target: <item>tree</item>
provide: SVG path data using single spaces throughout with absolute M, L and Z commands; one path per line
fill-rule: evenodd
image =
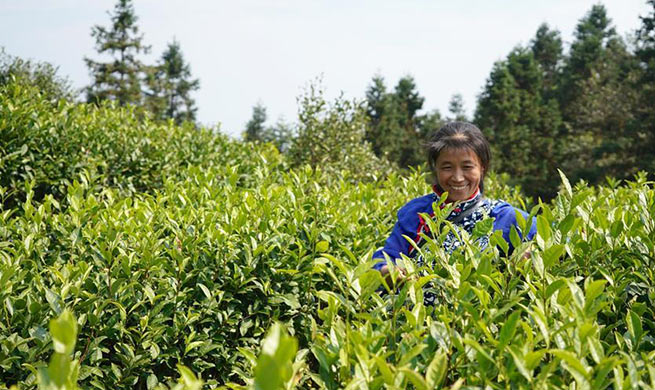
M 655 172 L 655 135 L 655 91 L 655 0 L 647 0 L 651 8 L 648 15 L 640 17 L 642 24 L 637 33 L 637 46 L 636 55 L 641 69 L 643 69 L 637 81 L 636 89 L 638 93 L 638 104 L 636 108 L 634 121 L 631 126 L 632 140 L 630 154 L 636 158 L 638 168 L 650 172 L 652 176 Z
M 563 134 L 566 158 L 561 162 L 571 180 L 584 179 L 593 184 L 599 183 L 607 175 L 621 178 L 633 173 L 636 161 L 633 155 L 628 151 L 632 142 L 629 127 L 633 120 L 638 88 L 634 82 L 639 69 L 637 62 L 615 30 L 602 5 L 595 5 L 580 21 L 576 28 L 574 41 L 562 72 L 562 82 L 559 87 L 559 100 L 566 132 Z
M 244 139 L 251 142 L 260 141 L 266 141 L 266 132 L 265 123 L 267 119 L 266 107 L 259 101 L 253 108 L 252 116 L 250 120 L 246 123 L 246 129 L 244 135 Z
M 343 170 L 350 171 L 354 179 L 375 179 L 388 170 L 389 165 L 376 157 L 370 146 L 364 139 L 366 129 L 367 117 L 364 106 L 361 102 L 345 100 L 342 96 L 329 103 L 324 99 L 324 91 L 319 83 L 312 83 L 298 99 L 299 107 L 297 135 L 288 152 L 290 161 L 293 166 L 308 165 L 314 168 L 319 168 L 338 175 Z
M 447 118 L 450 121 L 468 121 L 464 106 L 464 103 L 462 95 L 458 93 L 451 96 L 449 103 L 449 111 L 452 116 Z
M 575 39 L 572 43 L 563 71 L 563 79 L 560 88 L 560 100 L 566 117 L 568 105 L 580 96 L 579 84 L 593 75 L 594 68 L 603 58 L 603 53 L 610 43 L 620 39 L 611 23 L 611 19 L 607 15 L 605 7 L 599 4 L 593 6 L 589 12 L 578 22 L 574 35 Z
M 479 98 L 474 120 L 487 136 L 492 146 L 494 159 L 493 165 L 495 170 L 510 174 L 514 183 L 523 186 L 528 195 L 549 198 L 555 195 L 558 183 L 556 169 L 559 158 L 558 132 L 561 120 L 557 103 L 554 99 L 545 99 L 543 95 L 543 78 L 541 70 L 531 50 L 517 47 L 508 55 L 506 60 L 496 62 Z
M 419 139 L 427 141 L 433 133 L 440 129 L 446 122 L 441 116 L 441 114 L 437 108 L 421 116 L 419 131 Z
M 134 104 L 139 105 L 142 101 L 142 93 L 141 86 L 145 67 L 138 58 L 139 54 L 148 52 L 150 48 L 142 43 L 143 36 L 138 34 L 137 20 L 131 0 L 119 0 L 114 7 L 114 12 L 109 14 L 111 19 L 111 24 L 109 28 L 97 25 L 92 28 L 92 35 L 96 41 L 96 49 L 99 54 L 107 54 L 111 56 L 112 60 L 105 62 L 96 61 L 85 57 L 86 64 L 89 69 L 92 80 L 92 84 L 86 88 L 87 101 L 97 103 L 104 100 L 115 100 L 119 105 Z
M 395 107 L 392 94 L 387 91 L 383 77 L 376 75 L 367 89 L 366 94 L 366 111 L 368 118 L 368 125 L 366 126 L 365 139 L 371 146 L 375 154 L 379 157 L 394 161 L 394 153 L 398 150 L 403 131 L 397 124 L 395 120 Z
M 199 79 L 191 79 L 191 72 L 189 64 L 185 62 L 179 43 L 175 40 L 169 43 L 160 60 L 159 64 L 150 68 L 148 72 L 147 83 L 149 90 L 146 94 L 145 105 L 153 114 L 155 118 L 162 120 L 173 119 L 175 123 L 180 124 L 185 121 L 195 121 L 196 110 L 195 101 L 190 95 L 191 92 L 199 89 Z
M 293 125 L 286 122 L 281 116 L 273 126 L 267 127 L 265 131 L 264 139 L 274 144 L 280 152 L 287 153 L 293 143 L 295 133 Z
M 366 132 L 366 139 L 372 146 L 373 150 L 378 157 L 382 157 L 402 168 L 424 164 L 424 155 L 423 144 L 432 132 L 436 131 L 441 125 L 443 121 L 439 112 L 435 110 L 427 114 L 419 114 L 425 99 L 419 94 L 414 78 L 408 75 L 400 79 L 392 92 L 388 92 L 381 76 L 375 76 L 366 92 L 366 111 L 369 121 Z
M 534 37 L 531 41 L 531 49 L 534 57 L 541 68 L 543 76 L 543 83 L 544 91 L 549 97 L 554 96 L 554 89 L 556 88 L 559 74 L 559 70 L 563 60 L 563 45 L 559 30 L 551 30 L 547 24 L 543 23 L 538 29 Z
M 294 134 L 294 126 L 286 122 L 283 118 L 279 118 L 275 124 L 271 126 L 266 126 L 267 115 L 266 108 L 260 101 L 253 108 L 252 116 L 246 125 L 246 129 L 244 132 L 244 140 L 250 142 L 270 142 L 274 144 L 280 152 L 284 153 L 288 152 L 293 142 Z

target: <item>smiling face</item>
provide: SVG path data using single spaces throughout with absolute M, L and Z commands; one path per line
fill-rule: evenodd
M 482 178 L 484 174 L 484 170 L 478 157 L 470 148 L 456 149 L 448 148 L 441 151 L 435 163 L 435 175 L 440 188 L 449 193 L 447 201 L 461 201 L 469 199 L 479 187 Z

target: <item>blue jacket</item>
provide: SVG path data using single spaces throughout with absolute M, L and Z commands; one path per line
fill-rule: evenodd
M 387 239 L 384 247 L 374 253 L 373 258 L 384 260 L 375 264 L 374 268 L 379 270 L 385 264 L 384 257 L 385 252 L 392 261 L 401 257 L 401 253 L 413 258 L 415 252 L 413 247 L 404 236 L 414 240 L 420 246 L 422 239 L 419 234 L 428 232 L 426 223 L 419 214 L 423 213 L 434 216 L 432 205 L 439 199 L 435 192 L 412 200 L 402 207 L 397 214 L 398 219 L 390 235 Z M 525 211 L 517 209 L 504 201 L 482 199 L 479 208 L 471 216 L 467 217 L 457 225 L 469 231 L 473 228 L 465 224 L 474 224 L 483 217 L 483 213 L 487 214 L 494 219 L 493 230 L 501 230 L 503 238 L 509 245 L 509 254 L 513 251 L 510 239 L 511 226 L 515 226 L 521 237 L 522 235 L 517 224 L 515 211 L 519 211 L 527 219 L 528 215 Z M 536 232 L 536 218 L 533 218 L 530 230 L 526 236 L 526 240 L 532 240 Z M 457 208 L 446 219 L 453 219 L 457 214 Z M 463 202 L 461 206 L 465 209 L 467 202 Z

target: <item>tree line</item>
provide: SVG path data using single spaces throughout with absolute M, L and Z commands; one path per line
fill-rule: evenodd
M 197 109 L 194 100 L 189 94 L 199 88 L 199 80 L 192 78 L 189 64 L 185 62 L 179 42 L 175 40 L 169 43 L 156 64 L 143 64 L 139 55 L 149 53 L 150 47 L 144 43 L 137 24 L 138 19 L 131 0 L 119 0 L 110 14 L 111 23 L 109 27 L 97 25 L 92 28 L 92 35 L 95 39 L 97 54 L 108 55 L 111 59 L 104 61 L 85 57 L 85 62 L 90 71 L 92 82 L 85 90 L 87 102 L 98 103 L 107 100 L 111 100 L 122 106 L 129 104 L 146 108 L 155 119 L 164 120 L 171 119 L 179 124 L 185 121 L 194 121 Z
M 145 64 L 140 57 L 150 52 L 151 47 L 145 44 L 143 35 L 139 33 L 138 19 L 131 0 L 118 0 L 114 7 L 113 11 L 109 12 L 110 26 L 93 25 L 91 34 L 95 39 L 95 47 L 101 59 L 83 58 L 91 75 L 91 84 L 83 88 L 84 99 L 89 103 L 98 104 L 109 101 L 121 106 L 131 105 L 141 109 L 155 120 L 172 120 L 177 124 L 187 121 L 194 122 L 196 118 L 196 104 L 190 93 L 199 89 L 199 80 L 192 77 L 189 63 L 185 61 L 179 42 L 174 39 L 169 43 L 156 64 Z M 78 92 L 73 89 L 68 78 L 57 76 L 57 68 L 45 62 L 35 62 L 8 55 L 3 48 L 0 52 L 0 85 L 8 84 L 11 79 L 20 79 L 38 86 L 44 95 L 54 100 L 62 98 L 71 100 L 77 97 Z
M 511 183 L 521 186 L 527 195 L 549 199 L 555 195 L 560 181 L 557 169 L 562 169 L 573 181 L 584 180 L 594 185 L 603 182 L 606 176 L 622 179 L 630 177 L 640 170 L 655 173 L 655 0 L 648 0 L 649 14 L 640 18 L 641 26 L 633 35 L 623 38 L 617 33 L 604 5 L 594 5 L 579 21 L 567 51 L 558 30 L 543 23 L 527 45 L 518 45 L 503 59 L 494 64 L 478 98 L 473 117 L 467 119 L 461 95 L 452 96 L 449 106 L 449 115 L 443 117 L 437 109 L 424 113 L 424 100 L 411 76 L 402 77 L 392 90 L 388 89 L 382 76 L 374 76 L 365 93 L 364 111 L 367 119 L 362 141 L 376 156 L 402 168 L 423 164 L 423 145 L 428 135 L 448 120 L 468 120 L 478 125 L 490 140 L 494 153 L 493 170 L 509 174 Z M 244 138 L 250 141 L 271 141 L 279 145 L 289 143 L 290 131 L 281 132 L 276 125 L 266 127 L 266 108 L 260 103 L 253 108 L 253 116 L 245 127 Z
M 424 164 L 423 146 L 428 136 L 447 121 L 466 120 L 477 124 L 488 137 L 494 149 L 492 167 L 496 172 L 508 174 L 511 185 L 520 185 L 528 196 L 551 199 L 559 186 L 558 168 L 562 170 L 574 181 L 584 180 L 592 184 L 602 183 L 607 175 L 624 180 L 640 170 L 655 173 L 655 0 L 648 0 L 649 14 L 640 17 L 641 27 L 625 39 L 617 33 L 604 5 L 594 5 L 578 22 L 571 45 L 565 45 L 558 30 L 542 23 L 528 44 L 518 46 L 494 64 L 477 100 L 473 116 L 468 118 L 460 94 L 451 97 L 447 114 L 425 109 L 424 100 L 412 75 L 403 76 L 393 87 L 388 87 L 382 75 L 374 75 L 362 99 L 349 101 L 340 96 L 331 103 L 325 100 L 320 82 L 312 84 L 298 100 L 299 112 L 296 124 L 281 120 L 269 126 L 266 106 L 260 102 L 255 106 L 242 134 L 244 141 L 271 142 L 296 165 L 331 166 L 335 169 L 365 170 L 373 166 L 383 166 L 382 172 L 395 168 L 403 169 Z M 193 78 L 178 41 L 170 42 L 156 64 L 145 64 L 139 57 L 150 50 L 138 28 L 136 15 L 131 0 L 118 0 L 110 16 L 110 25 L 91 28 L 98 54 L 109 60 L 85 58 L 93 82 L 84 89 L 87 102 L 99 104 L 108 100 L 121 106 L 130 105 L 141 107 L 157 120 L 195 121 L 196 107 L 191 93 L 199 88 L 199 80 Z M 10 74 L 26 73 L 43 90 L 56 98 L 68 98 L 75 95 L 69 83 L 57 77 L 53 66 L 15 59 L 10 61 L 0 59 L 0 83 Z M 353 158 L 334 152 L 338 148 Z

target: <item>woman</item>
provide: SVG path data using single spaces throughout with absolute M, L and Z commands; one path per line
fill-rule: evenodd
M 374 253 L 373 258 L 382 260 L 373 266 L 384 275 L 390 273 L 385 258 L 385 254 L 394 262 L 404 254 L 412 258 L 416 251 L 404 236 L 410 237 L 420 247 L 423 240 L 420 233 L 429 234 L 428 226 L 419 214 L 423 213 L 433 215 L 432 204 L 441 198 L 444 192 L 448 193 L 446 203 L 456 203 L 453 210 L 446 219 L 450 221 L 458 228 L 472 233 L 474 226 L 486 216 L 494 218 L 493 230 L 501 230 L 503 238 L 509 245 L 509 253 L 513 250 L 509 237 L 512 225 L 521 233 L 516 221 L 516 209 L 506 202 L 483 198 L 485 175 L 489 170 L 491 156 L 489 143 L 479 129 L 473 124 L 462 122 L 451 122 L 439 129 L 431 138 L 427 146 L 428 154 L 428 164 L 436 179 L 432 193 L 412 200 L 398 211 L 398 220 L 383 248 Z M 443 242 L 445 252 L 450 253 L 462 244 L 451 231 Z M 531 241 L 536 232 L 536 223 L 534 219 L 526 238 Z M 482 250 L 489 245 L 489 237 L 482 237 L 477 242 Z M 526 212 L 519 210 L 526 220 L 528 216 Z M 426 295 L 426 302 L 431 304 L 430 299 Z M 423 261 L 418 258 L 419 266 Z

